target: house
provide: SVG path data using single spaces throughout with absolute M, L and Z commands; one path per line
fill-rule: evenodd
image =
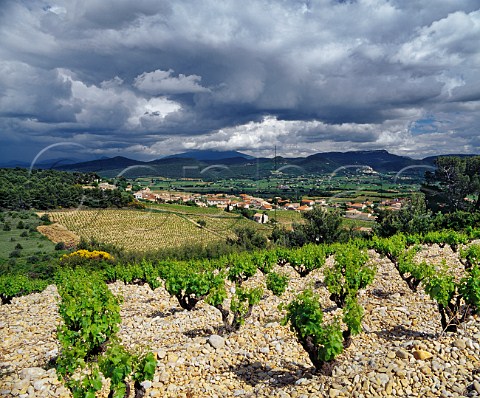
M 237 208 L 249 209 L 250 207 L 250 203 L 244 202 L 239 202 L 235 204 Z
M 300 207 L 300 203 L 289 203 L 291 204 L 287 204 L 285 207 L 286 210 L 296 210 Z
M 345 217 L 348 218 L 355 219 L 370 220 L 372 216 L 372 214 L 362 212 L 356 209 L 349 208 L 345 213 Z
M 160 195 L 152 193 L 150 189 L 149 188 L 145 188 L 141 190 L 134 193 L 134 197 L 138 200 L 141 199 L 150 201 L 155 202 L 159 199 L 160 199 Z
M 301 205 L 304 206 L 311 206 L 315 205 L 315 200 L 308 199 L 304 199 L 301 201 Z
M 158 197 L 159 196 L 151 193 L 148 193 L 143 195 L 143 199 L 153 202 L 156 202 Z
M 346 218 L 356 218 L 360 217 L 363 213 L 357 209 L 349 208 L 350 209 L 346 210 L 345 215 Z
M 231 200 L 227 198 L 213 197 L 207 197 L 207 205 L 210 206 L 227 206 L 229 203 L 230 205 Z
M 260 213 L 256 213 L 253 217 L 253 220 L 258 223 L 264 224 L 268 222 L 268 215 Z
M 358 210 L 362 210 L 366 208 L 366 205 L 362 203 L 350 203 L 349 206 L 349 208 L 352 208 Z

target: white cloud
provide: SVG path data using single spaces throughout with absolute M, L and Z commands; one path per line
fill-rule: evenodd
M 172 75 L 174 71 L 170 69 L 169 71 L 157 70 L 150 72 L 145 72 L 135 78 L 134 82 L 134 86 L 139 89 L 139 90 L 152 95 L 179 94 L 205 92 L 209 90 L 200 85 L 201 77 L 196 75 L 190 75 L 188 76 L 181 74 L 176 77 Z
M 429 66 L 433 68 L 455 67 L 464 62 L 469 63 L 471 59 L 478 65 L 480 50 L 478 43 L 478 39 L 480 36 L 480 11 L 476 11 L 469 13 L 459 11 L 450 14 L 446 17 L 434 22 L 429 26 L 423 27 L 418 31 L 418 35 L 410 41 L 403 44 L 399 49 L 398 53 L 393 56 L 393 61 L 398 61 L 406 65 L 418 65 Z

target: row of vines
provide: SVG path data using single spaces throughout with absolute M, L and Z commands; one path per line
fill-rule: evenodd
M 368 250 L 374 250 L 391 261 L 408 287 L 414 292 L 421 288 L 437 303 L 443 330 L 453 333 L 469 315 L 480 312 L 480 245 L 469 242 L 480 237 L 480 230 L 471 229 L 465 233 L 442 231 L 421 235 L 395 235 L 389 238 L 357 239 L 345 244 L 309 245 L 296 249 L 278 248 L 250 253 L 236 253 L 218 259 L 189 262 L 171 261 L 150 262 L 144 261 L 134 264 L 117 264 L 107 252 L 78 251 L 61 257 L 62 271 L 57 274 L 56 282 L 60 296 L 59 311 L 63 321 L 57 333 L 62 348 L 56 364 L 58 373 L 76 397 L 92 397 L 102 386 L 100 373 L 110 381 L 110 397 L 129 396 L 130 382 L 133 382 L 136 397 L 143 396 L 142 380 L 152 379 L 155 368 L 153 353 L 129 353 L 116 336 L 121 319 L 119 313 L 121 298 L 113 296 L 106 284 L 121 281 L 127 284 L 145 284 L 154 290 L 163 286 L 169 294 L 177 299 L 179 306 L 190 311 L 201 301 L 218 310 L 221 316 L 224 334 L 239 331 L 258 303 L 262 300 L 266 288 L 279 297 L 285 292 L 289 282 L 288 273 L 275 271 L 282 267 L 291 267 L 303 278 L 313 271 L 322 269 L 323 281 L 331 299 L 341 311 L 342 315 L 326 321 L 319 297 L 312 288 L 302 291 L 290 303 L 282 303 L 278 309 L 283 312 L 283 326 L 288 324 L 317 370 L 327 373 L 332 360 L 350 345 L 353 338 L 362 331 L 363 308 L 358 299 L 359 291 L 373 282 L 376 271 L 375 263 L 368 254 Z M 460 273 L 449 268 L 445 263 L 438 265 L 419 260 L 417 255 L 425 245 L 448 246 L 458 254 L 463 267 Z M 43 287 L 15 286 L 26 282 L 19 279 L 14 283 L 12 276 L 9 286 L 7 279 L 0 280 L 0 294 L 7 299 Z M 258 272 L 265 274 L 265 285 L 251 287 L 246 282 Z

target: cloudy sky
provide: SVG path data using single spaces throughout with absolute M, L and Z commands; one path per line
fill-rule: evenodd
M 30 160 L 42 151 L 42 157 L 95 155 L 99 157 L 122 155 L 140 159 L 150 159 L 191 149 L 239 150 L 249 154 L 272 156 L 274 145 L 280 155 L 306 155 L 314 152 L 381 149 L 415 158 L 442 153 L 480 153 L 480 4 L 478 0 L 241 0 L 169 0 L 3 0 L 0 10 L 0 160 Z

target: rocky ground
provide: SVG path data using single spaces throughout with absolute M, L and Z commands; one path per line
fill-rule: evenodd
M 280 302 L 287 302 L 304 287 L 313 286 L 322 297 L 327 319 L 340 313 L 335 308 L 322 284 L 321 269 L 301 280 L 288 266 L 283 269 L 293 277 L 288 290 L 281 299 L 268 293 L 239 332 L 217 338 L 222 318 L 217 310 L 203 303 L 193 312 L 183 311 L 162 287 L 152 292 L 147 286 L 126 286 L 121 283 L 111 285 L 112 292 L 123 295 L 121 337 L 124 344 L 130 348 L 149 347 L 157 354 L 157 369 L 153 382 L 146 383 L 147 396 L 154 397 L 364 397 L 419 397 L 441 397 L 480 396 L 480 317 L 471 317 L 455 335 L 442 333 L 436 305 L 421 290 L 413 294 L 400 278 L 392 264 L 372 253 L 372 260 L 379 264 L 375 281 L 359 298 L 365 309 L 364 332 L 354 338 L 353 344 L 335 361 L 332 376 L 316 375 L 306 354 L 288 329 L 278 324 L 282 316 L 277 307 Z M 57 311 L 58 296 L 54 286 L 50 286 L 42 293 L 14 299 L 12 304 L 0 306 L 0 332 L 3 340 L 0 344 L 0 397 L 70 397 L 69 393 L 57 379 L 54 369 L 47 370 L 47 362 L 57 354 L 56 327 L 60 321 Z M 462 267 L 449 248 L 432 247 L 421 255 L 432 262 L 444 257 L 452 267 Z M 264 283 L 264 278 L 260 273 L 247 283 L 255 285 Z

